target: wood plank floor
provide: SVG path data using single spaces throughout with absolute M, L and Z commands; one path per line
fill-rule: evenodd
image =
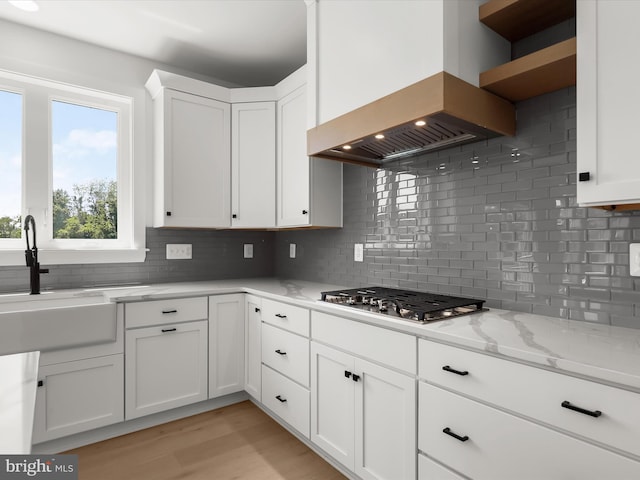
M 282 480 L 337 480 L 345 477 L 250 402 L 246 401 L 237 404 L 154 427 L 65 452 L 79 455 L 79 480 L 114 480 L 118 479 L 153 480 L 186 479 L 218 480 L 237 479 Z

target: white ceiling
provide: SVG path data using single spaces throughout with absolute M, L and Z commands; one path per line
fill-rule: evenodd
M 37 0 L 40 7 L 38 12 L 31 13 L 19 10 L 4 0 L 0 0 L 0 18 L 150 59 L 242 86 L 274 85 L 306 62 L 306 6 L 304 0 Z

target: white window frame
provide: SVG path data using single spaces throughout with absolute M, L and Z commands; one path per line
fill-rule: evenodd
M 144 196 L 134 188 L 133 125 L 134 100 L 130 97 L 4 71 L 0 71 L 0 89 L 21 94 L 23 102 L 22 151 L 22 218 L 32 214 L 36 220 L 39 257 L 40 264 L 120 263 L 144 261 L 146 252 L 145 247 L 144 228 L 136 227 L 136 220 L 141 221 L 139 212 L 144 210 L 141 200 Z M 52 178 L 53 161 L 52 142 L 52 101 L 58 101 L 116 112 L 118 116 L 117 188 L 118 202 L 118 239 L 53 239 Z M 25 265 L 24 252 L 26 245 L 23 231 L 22 239 L 0 239 L 0 265 Z

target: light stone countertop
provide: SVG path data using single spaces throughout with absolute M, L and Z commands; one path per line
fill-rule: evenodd
M 305 281 L 270 278 L 256 278 L 187 283 L 161 284 L 140 287 L 105 290 L 113 301 L 123 302 L 217 294 L 244 292 L 291 303 L 324 312 L 433 340 L 522 361 L 565 373 L 589 377 L 640 392 L 640 329 L 632 329 L 496 309 L 423 325 L 377 314 L 367 313 L 347 307 L 320 302 L 321 292 L 342 288 L 338 286 Z
M 31 454 L 32 436 L 37 383 L 39 352 L 28 352 L 16 354 L 0 356 L 0 454 L 6 455 L 11 454 Z

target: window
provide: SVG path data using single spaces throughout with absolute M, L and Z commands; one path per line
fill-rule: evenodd
M 22 184 L 22 95 L 10 91 L 0 90 L 0 220 L 0 239 L 21 238 L 21 206 Z
M 133 183 L 132 138 L 132 99 L 128 97 L 0 71 L 0 198 L 0 265 L 24 265 L 21 218 L 30 213 L 36 220 L 38 245 L 41 263 L 96 263 L 144 261 L 144 228 L 134 228 L 134 206 Z

